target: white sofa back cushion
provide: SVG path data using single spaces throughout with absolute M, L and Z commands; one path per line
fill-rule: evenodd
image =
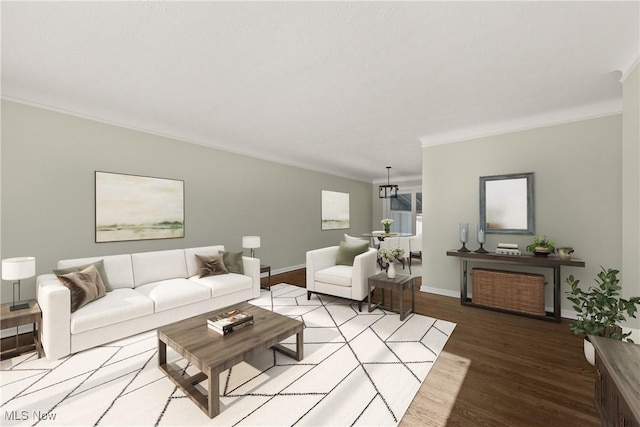
M 64 260 L 58 261 L 57 266 L 59 269 L 79 266 L 97 262 L 104 259 L 104 267 L 109 281 L 113 289 L 124 288 L 134 288 L 134 281 L 132 263 L 130 254 L 122 254 L 120 255 L 114 255 L 98 257 Z
M 197 261 L 195 255 L 204 255 L 208 256 L 217 254 L 225 251 L 224 246 L 222 245 L 215 245 L 217 246 L 212 246 L 193 248 L 189 248 L 184 250 L 188 277 L 192 277 L 198 274 L 198 266 Z
M 177 278 L 187 278 L 187 271 L 184 252 L 183 248 L 176 250 L 172 250 L 137 253 L 131 255 L 133 270 L 135 287 L 153 282 Z

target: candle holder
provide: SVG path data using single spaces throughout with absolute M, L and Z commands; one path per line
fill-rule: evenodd
M 479 245 L 480 243 L 480 248 L 474 252 L 478 253 L 488 253 L 488 251 L 483 248 L 483 244 L 485 243 L 485 232 L 484 227 L 479 224 L 477 226 L 477 238 Z
M 460 242 L 462 243 L 462 247 L 457 251 L 460 252 L 470 252 L 470 251 L 466 246 L 467 241 L 468 243 L 469 233 L 469 224 L 467 223 L 459 223 L 459 234 Z

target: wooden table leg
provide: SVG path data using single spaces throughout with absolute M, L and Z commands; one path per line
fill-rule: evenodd
M 410 285 L 411 285 L 411 289 L 412 307 L 412 312 L 415 313 L 415 285 L 414 280 L 411 280 Z
M 166 343 L 165 343 L 159 339 L 158 342 L 158 362 L 159 366 L 163 366 L 166 365 Z
M 304 358 L 304 348 L 303 331 L 305 330 L 301 330 L 300 332 L 296 334 L 296 346 L 297 360 L 300 361 Z
M 220 388 L 219 379 L 220 373 L 215 371 L 211 371 L 208 376 L 208 415 L 210 419 L 216 416 L 220 413 L 220 401 L 219 386 Z
M 460 284 L 461 302 L 466 302 L 467 298 L 467 261 L 461 258 L 460 261 Z
M 41 322 L 38 322 L 33 325 L 34 329 L 33 333 L 36 346 L 36 350 L 39 358 L 43 357 L 44 353 L 42 348 L 41 333 Z M 37 326 L 37 330 L 36 332 L 36 328 Z
M 553 294 L 553 299 L 554 299 L 553 303 L 554 311 L 553 316 L 555 322 L 560 323 L 561 321 L 561 302 L 560 298 L 561 284 L 561 277 L 560 266 L 558 266 L 553 268 L 554 283 Z

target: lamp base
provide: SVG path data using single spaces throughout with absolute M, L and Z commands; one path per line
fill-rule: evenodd
M 29 303 L 20 303 L 10 306 L 10 311 L 16 311 L 26 309 L 30 308 L 29 307 Z

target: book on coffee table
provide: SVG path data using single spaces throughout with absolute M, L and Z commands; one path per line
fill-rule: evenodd
M 207 319 L 207 323 L 209 328 L 221 334 L 225 335 L 237 329 L 253 324 L 253 316 L 249 313 L 236 310 L 231 310 L 217 314 Z

